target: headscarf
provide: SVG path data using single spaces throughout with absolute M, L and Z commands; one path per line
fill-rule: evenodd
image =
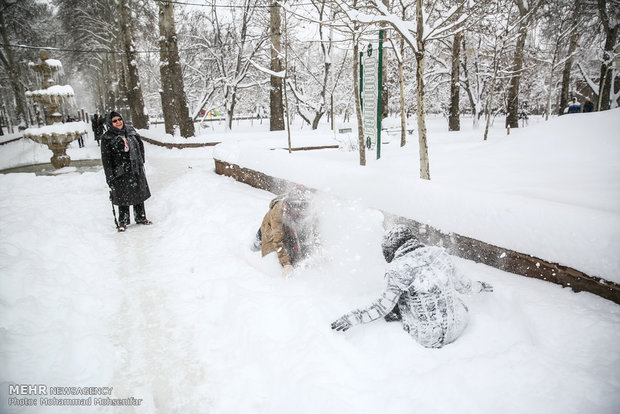
M 105 122 L 108 130 L 112 131 L 115 135 L 120 135 L 121 131 L 125 131 L 126 127 L 123 117 L 117 112 L 115 111 L 110 111 L 106 116 L 106 120 Z M 123 128 L 120 129 L 115 127 L 114 126 L 111 119 L 115 117 L 119 117 L 122 121 L 123 119 Z

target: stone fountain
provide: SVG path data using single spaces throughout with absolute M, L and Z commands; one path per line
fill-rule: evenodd
M 68 144 L 72 141 L 87 133 L 87 124 L 83 122 L 75 122 L 61 123 L 62 115 L 59 111 L 60 105 L 70 101 L 74 95 L 72 87 L 68 85 L 57 85 L 55 80 L 58 72 L 63 68 L 59 60 L 49 59 L 47 51 L 40 51 L 40 58 L 41 62 L 37 64 L 31 63 L 30 67 L 37 73 L 42 85 L 42 89 L 26 92 L 26 96 L 45 107 L 46 121 L 46 126 L 38 128 L 29 128 L 24 131 L 24 136 L 36 142 L 47 145 L 54 155 L 49 159 L 55 168 L 67 167 L 71 160 L 66 152 Z

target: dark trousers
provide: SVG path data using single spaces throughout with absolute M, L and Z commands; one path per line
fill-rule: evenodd
M 119 206 L 119 224 L 124 225 L 128 225 L 130 222 L 130 206 Z M 134 214 L 134 219 L 136 222 L 146 220 L 145 210 L 144 203 L 140 203 L 133 206 Z

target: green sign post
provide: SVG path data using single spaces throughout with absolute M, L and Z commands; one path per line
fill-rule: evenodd
M 364 54 L 360 53 L 360 89 L 362 101 L 362 109 L 363 127 L 365 142 L 368 149 L 376 148 L 378 160 L 381 154 L 381 93 L 382 89 L 383 37 L 383 30 L 380 30 L 378 52 L 373 49 L 373 45 L 369 43 Z

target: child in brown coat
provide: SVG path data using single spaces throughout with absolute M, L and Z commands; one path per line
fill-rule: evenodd
M 279 261 L 283 268 L 283 276 L 290 276 L 293 270 L 293 266 L 309 256 L 312 246 L 316 239 L 316 226 L 309 218 L 309 209 L 312 193 L 306 188 L 302 186 L 297 186 L 289 192 L 273 199 L 269 205 L 269 210 L 265 215 L 260 228 L 257 233 L 253 247 L 255 251 L 261 250 L 262 257 L 272 252 L 276 252 Z

